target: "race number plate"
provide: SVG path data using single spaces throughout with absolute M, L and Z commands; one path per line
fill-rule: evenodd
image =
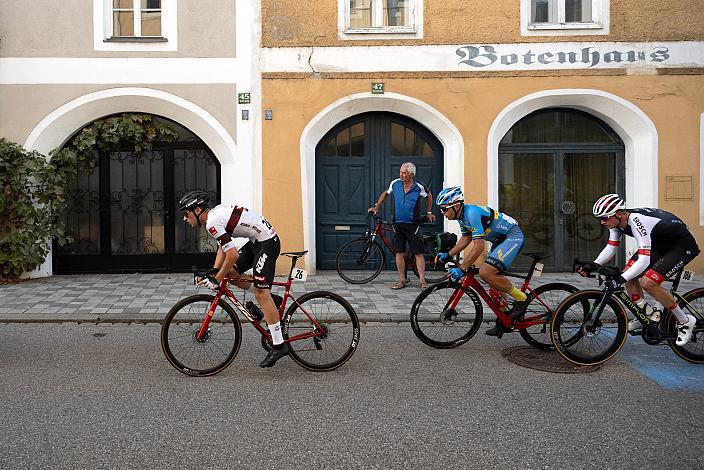
M 307 271 L 301 269 L 295 268 L 293 271 L 292 275 L 293 281 L 298 281 L 303 282 L 306 280 L 307 276 Z
M 544 266 L 544 264 L 542 263 L 537 263 L 535 266 L 534 270 L 533 275 L 534 278 L 538 278 L 541 276 Z

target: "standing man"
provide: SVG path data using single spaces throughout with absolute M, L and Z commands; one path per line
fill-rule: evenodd
M 415 180 L 416 168 L 414 164 L 410 162 L 401 164 L 399 178 L 392 181 L 387 190 L 381 193 L 376 204 L 368 209 L 369 213 L 376 214 L 389 194 L 393 194 L 395 206 L 394 225 L 395 234 L 394 243 L 396 254 L 396 264 L 400 280 L 391 286 L 392 289 L 400 289 L 405 287 L 409 281 L 406 277 L 405 257 L 407 244 L 411 254 L 415 255 L 416 263 L 420 280 L 420 289 L 426 288 L 424 250 L 422 236 L 420 232 L 421 214 L 421 198 L 425 198 L 426 214 L 430 222 L 434 222 L 436 217 L 432 213 L 432 195 L 425 185 Z
M 179 200 L 178 209 L 182 212 L 184 221 L 193 227 L 198 228 L 204 224 L 209 234 L 218 241 L 218 247 L 214 267 L 218 270 L 214 277 L 216 284 L 206 278 L 200 282 L 212 288 L 217 286 L 226 276 L 241 274 L 251 268 L 253 269 L 253 282 L 238 283 L 238 286 L 246 290 L 253 284 L 255 297 L 260 306 L 272 337 L 273 346 L 264 360 L 260 363 L 260 367 L 271 367 L 281 358 L 289 354 L 289 346 L 285 343 L 282 335 L 278 312 L 271 294 L 271 288 L 275 273 L 276 261 L 280 252 L 280 241 L 274 228 L 264 217 L 252 210 L 239 206 L 228 204 L 221 204 L 211 209 L 209 196 L 205 191 L 195 190 L 187 193 Z M 238 250 L 233 239 L 238 237 L 247 238 L 248 242 Z

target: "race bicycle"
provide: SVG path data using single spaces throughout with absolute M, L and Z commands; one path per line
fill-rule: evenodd
M 577 287 L 564 283 L 548 283 L 532 289 L 529 284 L 534 274 L 542 270 L 538 263 L 549 256 L 544 253 L 523 253 L 533 259 L 528 274 L 502 273 L 507 276 L 524 279 L 520 289 L 528 295 L 525 312 L 517 318 L 511 318 L 511 303 L 492 288 L 488 292 L 476 277 L 479 270 L 472 265 L 460 282 L 446 281 L 435 284 L 422 291 L 415 300 L 411 309 L 410 320 L 413 332 L 423 343 L 436 348 L 453 348 L 463 344 L 473 337 L 480 327 L 483 316 L 482 299 L 495 315 L 503 327 L 503 333 L 517 331 L 526 342 L 535 348 L 547 350 L 552 348 L 549 331 L 549 323 L 559 303 L 573 293 L 579 291 Z
M 640 335 L 645 343 L 652 345 L 666 342 L 676 355 L 687 361 L 700 364 L 704 363 L 704 288 L 697 288 L 682 294 L 677 293 L 682 274 L 682 267 L 671 278 L 672 285 L 670 291 L 684 312 L 694 316 L 697 320 L 690 342 L 682 346 L 676 346 L 676 318 L 667 310 L 660 315 L 659 321 L 654 320 L 633 302 L 624 287 L 615 285 L 613 280 L 622 273 L 616 266 L 600 266 L 590 262 L 575 260 L 573 271 L 579 266 L 591 267 L 597 274 L 601 288 L 582 290 L 568 297 L 559 305 L 551 326 L 552 341 L 559 354 L 571 363 L 579 365 L 594 365 L 606 362 L 618 352 L 626 341 L 628 320 L 627 309 L 641 323 L 642 329 L 631 332 L 632 335 Z
M 272 338 L 265 324 L 230 291 L 228 285 L 252 280 L 238 277 L 227 277 L 220 282 L 215 294 L 196 294 L 180 300 L 167 314 L 161 327 L 161 347 L 169 363 L 182 373 L 191 376 L 211 376 L 225 369 L 236 358 L 242 338 L 242 331 L 237 312 L 246 318 L 261 335 L 261 345 L 268 351 L 272 345 Z M 282 286 L 286 290 L 278 307 L 284 341 L 289 345 L 291 359 L 306 369 L 314 371 L 328 371 L 338 368 L 349 360 L 357 349 L 360 333 L 360 325 L 355 310 L 344 298 L 332 292 L 322 291 L 309 292 L 297 298 L 290 292 L 297 259 L 305 255 L 308 251 L 281 253 L 292 259 L 291 268 L 286 282 L 273 282 L 273 286 Z M 205 278 L 211 271 L 194 271 L 194 278 Z M 289 299 L 293 303 L 286 308 Z
M 370 226 L 362 237 L 354 239 L 346 243 L 338 250 L 336 258 L 336 269 L 341 278 L 352 284 L 362 284 L 370 282 L 380 274 L 386 262 L 386 254 L 379 240 L 385 245 L 392 254 L 396 253 L 393 245 L 384 234 L 394 231 L 393 224 L 373 214 L 374 224 Z M 436 263 L 438 236 L 438 232 L 429 232 L 422 235 L 424 250 L 423 256 L 425 261 L 425 278 L 428 283 L 434 283 L 439 282 L 447 278 L 447 271 L 444 263 Z M 415 255 L 407 253 L 405 260 L 406 268 L 410 267 L 416 277 L 420 277 L 418 271 Z

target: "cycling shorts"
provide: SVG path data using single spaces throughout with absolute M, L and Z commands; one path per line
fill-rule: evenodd
M 394 250 L 398 253 L 423 254 L 425 250 L 422 237 L 422 233 L 420 231 L 420 226 L 416 224 L 402 223 L 395 223 L 394 228 L 395 233 L 394 240 Z M 410 248 L 407 252 L 406 245 Z
M 674 275 L 678 270 L 682 268 L 696 257 L 701 252 L 692 236 L 691 240 L 687 239 L 682 243 L 670 246 L 666 251 L 662 253 L 654 249 L 650 251 L 651 263 L 642 275 L 648 278 L 659 284 Z M 637 251 L 630 259 L 625 266 L 624 271 L 630 267 L 638 258 Z
M 485 263 L 495 268 L 500 272 L 507 271 L 515 259 L 521 251 L 523 247 L 525 239 L 522 231 L 518 225 L 514 225 L 501 239 L 496 240 L 493 244 L 488 257 Z
M 251 268 L 253 269 L 253 283 L 256 288 L 265 289 L 271 289 L 275 274 L 276 262 L 280 252 L 280 242 L 278 236 L 274 236 L 268 240 L 262 242 L 256 241 L 249 241 L 238 250 L 239 254 L 239 258 L 235 264 L 235 268 L 240 274 Z

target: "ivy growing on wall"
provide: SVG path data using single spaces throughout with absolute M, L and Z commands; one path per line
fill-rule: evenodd
M 37 152 L 26 151 L 23 147 L 0 137 L 0 281 L 17 280 L 22 273 L 33 270 L 41 264 L 49 253 L 51 240 L 56 239 L 60 244 L 69 241 L 66 236 L 62 221 L 66 205 L 65 189 L 78 173 L 90 173 L 97 165 L 99 155 L 131 147 L 138 153 L 151 150 L 155 142 L 172 142 L 178 139 L 178 133 L 166 123 L 156 120 L 151 115 L 135 114 L 124 114 L 99 120 L 84 128 L 62 148 L 50 152 L 49 158 Z

